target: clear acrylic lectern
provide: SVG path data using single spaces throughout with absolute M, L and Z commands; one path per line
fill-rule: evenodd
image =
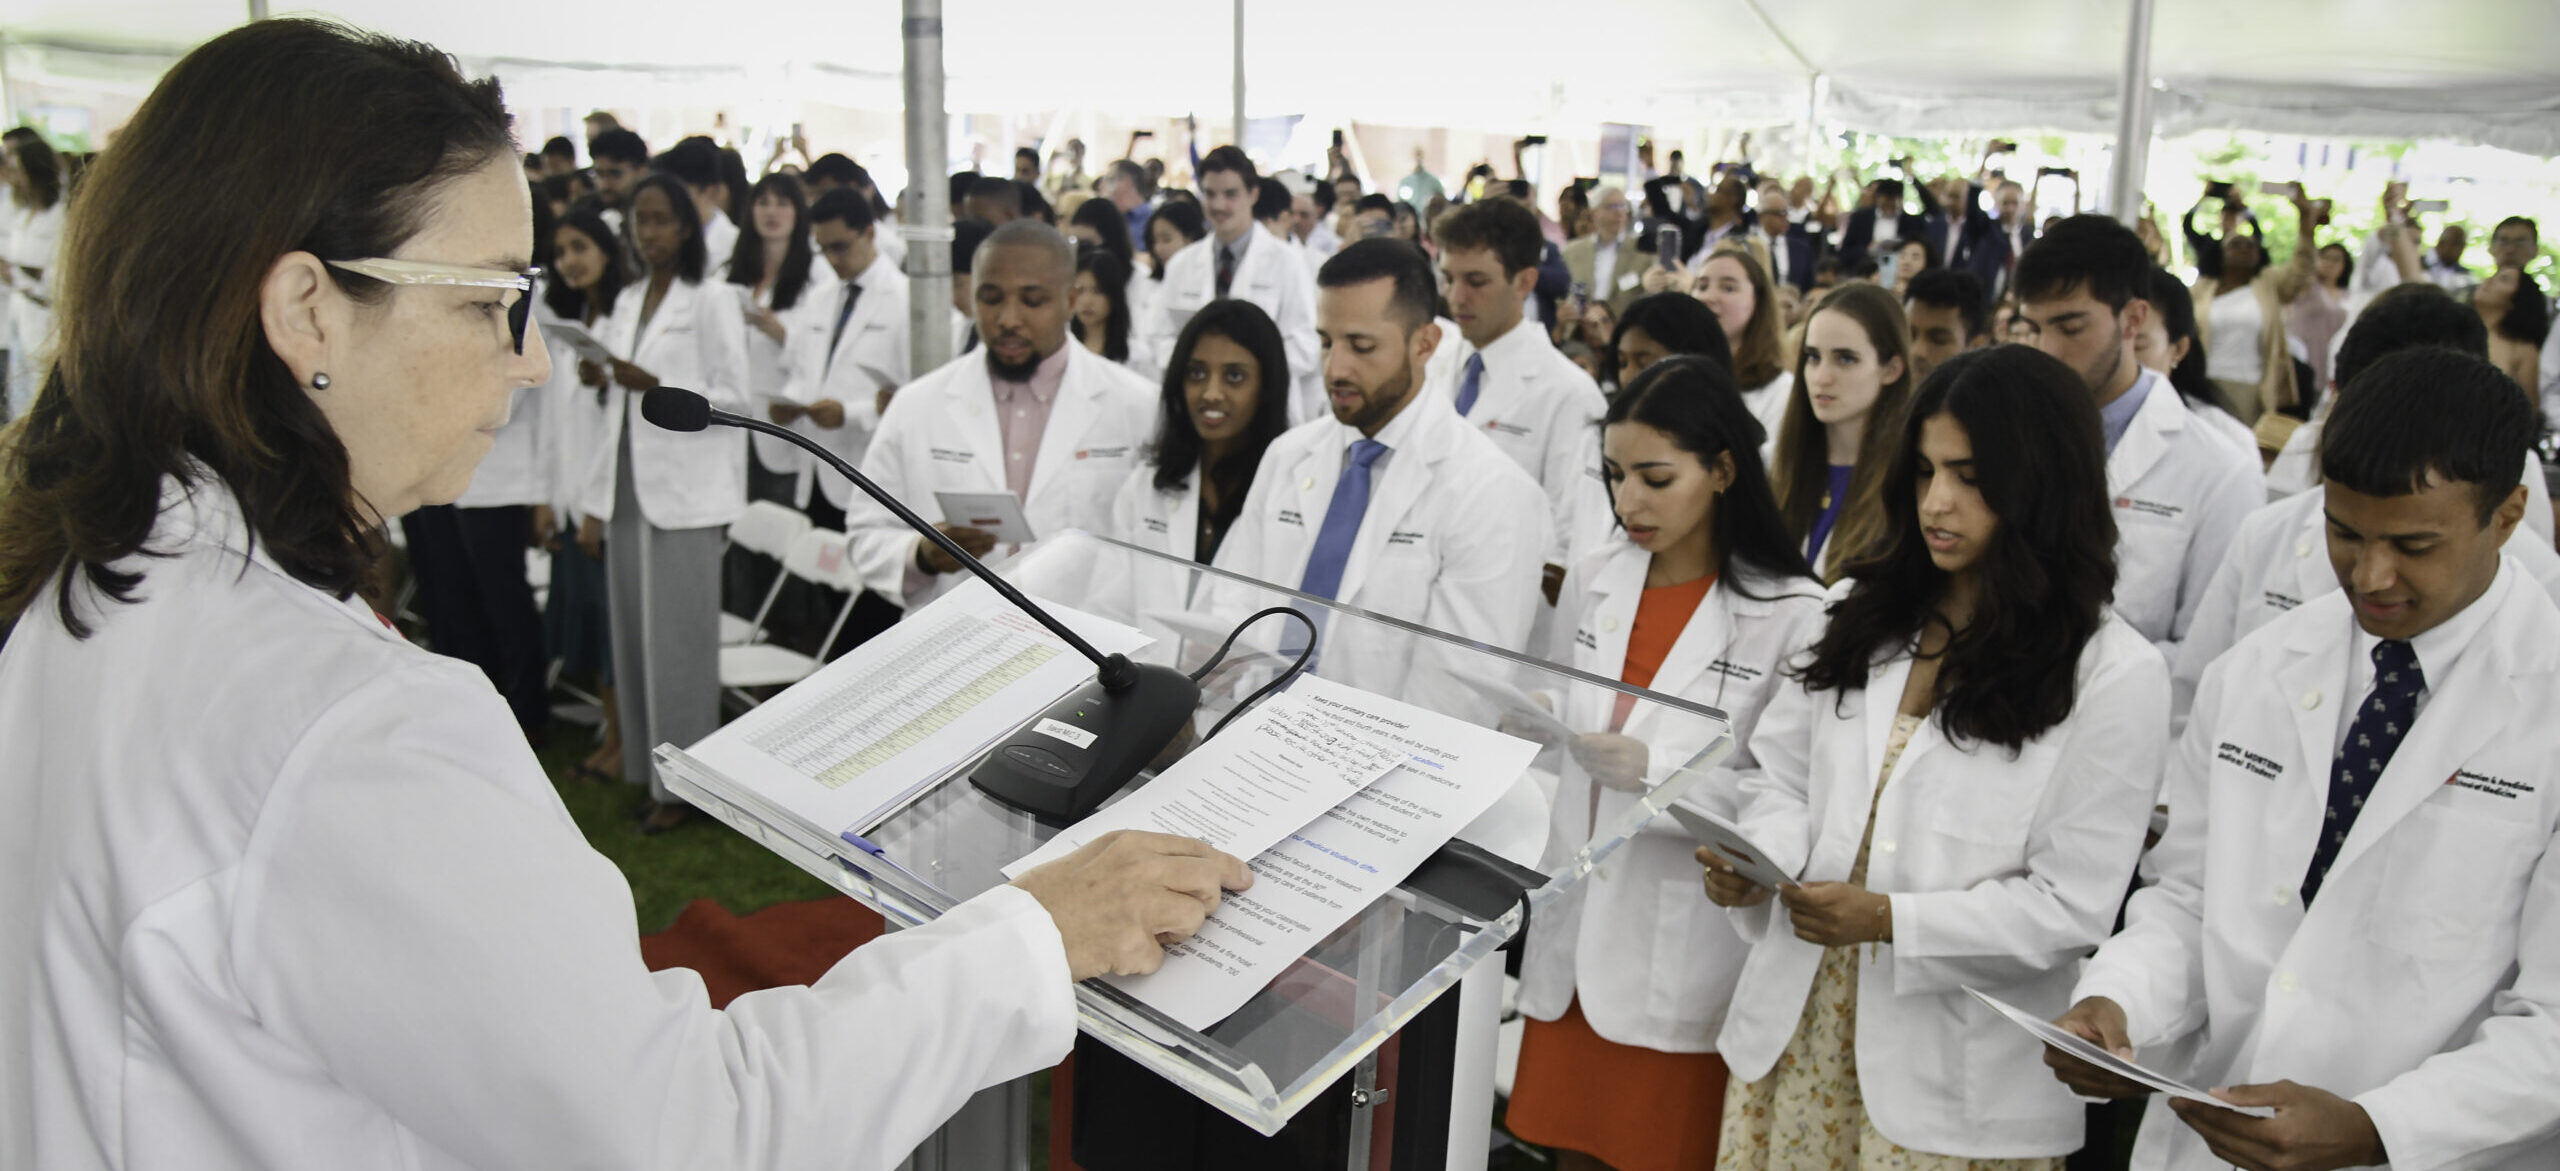
M 1572 726 L 1572 712 L 1611 711 L 1610 724 L 1646 728 L 1651 757 L 1644 777 L 1651 786 L 1578 850 L 1556 852 L 1510 871 L 1511 881 L 1459 885 L 1499 890 L 1499 898 L 1466 897 L 1416 876 L 1321 941 L 1239 1011 L 1205 1030 L 1189 1030 L 1098 981 L 1078 988 L 1081 1029 L 1267 1136 L 1361 1063 L 1392 1034 L 1505 944 L 1533 917 L 1698 781 L 1731 749 L 1723 714 L 1698 705 L 1079 532 L 1059 535 L 997 567 L 1026 593 L 1139 627 L 1157 640 L 1135 657 L 1195 672 L 1237 623 L 1268 606 L 1294 606 L 1322 628 L 1313 674 L 1546 743 L 1532 771 L 1552 776 L 1571 765 L 1569 735 L 1609 730 Z M 658 772 L 673 791 L 882 914 L 893 927 L 920 923 L 1004 881 L 999 868 L 1038 847 L 1055 831 L 981 793 L 966 780 L 975 760 L 954 760 L 945 778 L 875 827 L 814 825 L 737 784 L 673 746 L 656 749 Z M 1278 674 L 1305 641 L 1304 629 L 1286 618 L 1264 618 L 1247 629 L 1218 669 L 1204 676 L 1197 733 Z M 845 843 L 841 833 L 863 830 L 904 875 Z M 1562 727 L 1545 712 L 1567 713 Z

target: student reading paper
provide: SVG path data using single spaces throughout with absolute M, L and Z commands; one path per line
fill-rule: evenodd
M 2342 389 L 2321 437 L 2326 556 L 2340 586 L 2259 628 L 2206 670 L 2166 776 L 2170 819 L 2117 934 L 2091 960 L 2059 1025 L 2115 1051 L 2201 1039 L 2186 1080 L 2276 1114 L 2264 1120 L 2184 1101 L 2145 1116 L 2136 1164 L 2182 1171 L 2239 1166 L 2541 1169 L 2560 1165 L 2560 926 L 2552 920 L 2560 889 L 2560 792 L 2549 767 L 2560 752 L 2560 614 L 2503 548 L 2527 507 L 2516 473 L 2537 429 L 2533 403 L 2485 358 L 2422 347 L 2382 358 Z M 2052 1058 L 2062 1079 L 2083 1094 L 2124 1097 L 2131 1087 L 2072 1059 Z
M 2070 367 L 2020 346 L 1964 354 L 1939 367 L 1916 393 L 1885 483 L 1887 528 L 1875 555 L 1835 589 L 1827 627 L 1763 714 L 1750 743 L 1759 767 L 1742 775 L 1739 826 L 1802 884 L 1770 896 L 1703 851 L 1709 891 L 1753 943 L 1717 1046 L 1732 1069 L 1718 1167 L 1729 1169 L 1963 1167 L 1984 1171 L 2050 1171 L 2082 1143 L 2083 1106 L 2048 1082 L 2035 1040 L 1973 1001 L 1968 985 L 2029 1008 L 2064 1003 L 2080 958 L 2109 928 L 2140 851 L 2166 740 L 2168 683 L 2160 655 L 2105 604 L 2115 566 L 2098 412 Z

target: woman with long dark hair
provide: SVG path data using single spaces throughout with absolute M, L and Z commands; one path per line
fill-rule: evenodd
M 798 178 L 776 172 L 753 185 L 744 230 L 739 235 L 727 269 L 727 283 L 735 288 L 736 306 L 742 317 L 748 366 L 746 383 L 749 394 L 769 400 L 779 395 L 786 380 L 784 353 L 790 342 L 787 322 L 810 284 L 815 256 L 807 207 Z M 798 476 L 809 461 L 795 445 L 759 434 L 750 439 L 749 497 L 800 507 Z
M 1649 294 L 1631 303 L 1618 322 L 1606 355 L 1613 381 L 1624 388 L 1655 363 L 1677 355 L 1695 355 L 1708 359 L 1731 375 L 1733 359 L 1724 334 L 1714 314 L 1696 298 L 1676 291 Z
M 1828 292 L 1809 317 L 1771 463 L 1782 514 L 1827 582 L 1837 580 L 1847 564 L 1863 554 L 1885 528 L 1881 489 L 1898 439 L 1898 425 L 1911 390 L 1908 322 L 1899 299 L 1878 285 L 1855 281 Z
M 1722 365 L 1702 355 L 1665 357 L 1636 376 L 1603 417 L 1603 466 L 1621 536 L 1567 573 L 1548 657 L 1582 671 L 1710 705 L 1727 714 L 1738 749 L 1721 767 L 1750 769 L 1749 733 L 1783 678 L 1784 658 L 1811 640 L 1822 620 L 1823 592 L 1782 522 L 1759 453 L 1763 435 Z M 1524 1140 L 1559 1150 L 1561 1167 L 1696 1168 L 1712 1161 L 1726 1074 L 1713 1034 L 1748 948 L 1696 886 L 1691 841 L 1668 819 L 1631 839 L 1573 895 L 1534 922 L 1522 963 L 1519 1005 L 1529 1019 L 1506 1126 Z M 1619 693 L 1588 689 L 1563 696 L 1556 713 L 1573 730 L 1552 805 L 1546 857 L 1568 857 L 1705 746 L 1654 725 L 1659 713 Z M 1733 813 L 1729 788 L 1694 798 L 1719 816 Z
M 1151 381 L 1160 373 L 1143 339 L 1135 335 L 1133 310 L 1128 293 L 1128 271 L 1119 258 L 1102 248 L 1079 249 L 1076 274 L 1070 287 L 1070 328 L 1075 338 L 1091 352 L 1125 366 Z
M 613 441 L 609 388 L 586 385 L 579 380 L 579 352 L 556 327 L 567 324 L 593 337 L 601 335 L 628 280 L 620 239 L 592 206 L 581 205 L 563 217 L 552 233 L 552 266 L 545 275 L 536 311 L 552 361 L 552 377 L 542 390 L 544 465 L 550 478 L 545 504 L 535 507 L 535 526 L 553 557 L 544 613 L 545 643 L 550 658 L 561 663 L 564 677 L 595 680 L 603 711 L 604 737 L 576 769 L 603 779 L 619 779 L 622 767 L 619 705 L 613 689 L 603 547 L 606 519 L 582 512 L 579 499 Z
M 1178 338 L 1162 379 L 1157 429 L 1147 456 L 1122 483 L 1113 501 L 1110 536 L 1182 561 L 1208 565 L 1243 509 L 1266 447 L 1288 428 L 1288 399 L 1293 382 L 1279 328 L 1263 310 L 1242 298 L 1212 301 L 1191 318 Z M 1143 573 L 1131 586 L 1139 622 L 1152 610 L 1188 608 L 1196 573 Z
M 1168 199 L 1157 207 L 1149 218 L 1146 230 L 1150 283 L 1160 287 L 1166 266 L 1177 252 L 1208 235 L 1206 221 L 1199 204 L 1186 199 Z
M 2168 745 L 2169 684 L 2159 652 L 2110 610 L 2116 538 L 2098 411 L 2076 370 L 2026 346 L 1963 353 L 1935 370 L 1913 399 L 1886 478 L 1884 539 L 1835 589 L 1824 631 L 1763 714 L 1750 742 L 1758 768 L 1740 776 L 1738 827 L 1799 883 L 1773 895 L 1703 848 L 1707 890 L 1753 943 L 1717 1045 L 1730 1067 L 1719 1168 L 1967 1168 L 1973 1171 L 2055 1171 L 2083 1142 L 2083 1107 L 2051 1079 L 2040 1043 L 1971 999 L 1970 986 L 2047 1020 L 2068 1008 L 2081 957 L 2108 935 L 2141 849 Z
M 2258 443 L 2251 430 L 2218 406 L 2202 340 L 2198 335 L 2192 295 L 2186 284 L 2164 268 L 2152 268 L 2146 299 L 2153 309 L 2135 340 L 2135 357 L 2142 366 L 2161 374 L 2203 423 L 2232 441 L 2240 450 L 2255 453 Z
M 680 824 L 690 813 L 657 778 L 648 753 L 658 742 L 692 743 L 719 725 L 718 622 L 724 528 L 745 509 L 746 444 L 742 433 L 728 427 L 683 434 L 648 425 L 639 418 L 639 395 L 664 384 L 695 390 L 726 411 L 748 409 L 746 335 L 735 293 L 707 281 L 708 257 L 695 203 L 677 178 L 655 173 L 632 190 L 627 223 L 646 278 L 622 295 L 601 339 L 615 355 L 604 364 L 581 363 L 581 378 L 590 385 L 610 384 L 608 427 L 615 437 L 581 499 L 584 512 L 608 519 L 609 610 L 624 737 L 624 780 L 648 782 L 652 793 L 643 828 L 655 832 Z
M 192 49 L 163 76 L 83 183 L 65 236 L 58 358 L 50 384 L 0 457 L 0 757 L 0 1021 L 0 1164 L 11 1168 L 736 1167 L 893 1166 L 978 1089 L 1056 1063 L 1075 1037 L 1075 981 L 1155 967 L 1167 942 L 1205 915 L 1219 885 L 1248 882 L 1241 861 L 1160 835 L 1123 835 L 852 953 L 815 981 L 710 1007 L 699 980 L 645 970 L 625 878 L 586 839 L 483 675 L 404 640 L 356 592 L 376 573 L 387 520 L 461 495 L 517 390 L 553 375 L 530 311 L 532 215 L 501 92 L 431 47 L 288 18 L 251 22 Z M 636 219 L 644 250 L 682 262 L 661 189 L 643 189 Z M 625 298 L 656 302 L 636 362 L 672 357 L 658 336 L 685 307 L 674 283 Z

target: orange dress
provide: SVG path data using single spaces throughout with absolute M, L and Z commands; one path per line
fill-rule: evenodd
M 1544 1147 L 1577 1151 L 1596 1157 L 1619 1171 L 1709 1171 L 1715 1164 L 1727 1079 L 1726 1066 L 1715 1053 L 1670 1053 L 1608 1041 L 1590 1028 L 1576 1000 L 1556 1022 L 1527 1021 L 1505 1126 L 1514 1137 Z M 1631 686 L 1647 687 L 1715 580 L 1711 575 L 1693 582 L 1643 590 L 1631 630 L 1621 680 Z M 1612 730 L 1623 726 L 1634 698 L 1622 696 L 1612 716 Z

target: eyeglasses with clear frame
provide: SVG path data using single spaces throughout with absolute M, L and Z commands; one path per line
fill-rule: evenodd
M 515 271 L 386 258 L 324 261 L 327 266 L 398 286 L 430 286 L 511 289 L 519 294 L 507 308 L 507 322 L 514 353 L 521 356 L 529 326 L 532 288 L 543 270 L 534 267 Z

